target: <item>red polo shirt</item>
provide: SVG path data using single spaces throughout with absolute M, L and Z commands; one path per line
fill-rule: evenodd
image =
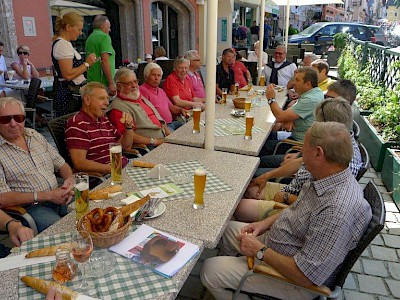
M 164 84 L 163 83 L 163 88 L 169 98 L 171 98 L 174 96 L 178 96 L 183 100 L 192 101 L 193 97 L 195 97 L 193 89 L 190 81 L 187 75 L 183 81 L 177 76 L 175 71 L 174 71 L 166 78 Z
M 235 81 L 236 82 L 239 84 L 239 88 L 241 88 L 247 85 L 248 83 L 246 78 L 247 70 L 246 66 L 241 62 L 240 61 L 236 61 L 233 68 Z

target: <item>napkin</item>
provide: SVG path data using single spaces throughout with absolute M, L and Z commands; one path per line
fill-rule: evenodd
M 147 173 L 147 177 L 160 180 L 162 178 L 173 175 L 172 174 L 172 172 L 168 170 L 165 166 L 161 164 L 158 164 Z
M 55 260 L 55 256 L 51 256 L 41 257 L 26 259 L 25 257 L 26 253 L 25 253 L 18 255 L 14 256 L 10 256 L 0 259 L 0 271 L 3 271 L 20 267 L 32 265 L 41 263 L 50 262 Z

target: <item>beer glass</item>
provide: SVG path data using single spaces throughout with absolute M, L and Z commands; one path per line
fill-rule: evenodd
M 253 139 L 252 138 L 252 128 L 254 124 L 254 114 L 250 112 L 247 112 L 246 115 L 246 126 L 244 139 L 249 140 Z
M 194 177 L 194 188 L 195 196 L 193 206 L 196 209 L 200 209 L 204 208 L 204 199 L 203 197 L 205 189 L 206 183 L 206 170 L 200 168 L 195 170 Z
M 49 82 L 51 79 L 51 68 L 47 67 L 46 66 L 45 72 L 46 70 L 46 78 Z
M 226 104 L 227 99 L 228 89 L 226 88 L 222 88 L 222 98 L 220 102 L 220 104 Z
M 111 183 L 112 185 L 121 184 L 122 182 L 122 148 L 121 144 L 117 143 L 111 143 L 109 147 L 110 154 L 111 174 Z
M 261 86 L 265 86 L 265 82 L 266 84 L 265 80 L 265 76 L 263 75 L 260 76 L 259 85 Z
M 88 174 L 84 173 L 75 173 L 73 177 L 74 181 L 74 192 L 75 198 L 76 216 L 76 220 L 78 220 L 89 212 L 90 208 L 89 207 L 89 178 Z
M 245 102 L 245 110 L 246 112 L 250 112 L 252 103 L 252 100 L 250 99 L 246 99 Z
M 195 106 L 193 109 L 193 133 L 200 133 L 200 125 L 201 107 L 199 106 Z
M 236 82 L 234 86 L 234 93 L 237 97 L 239 94 L 239 84 Z

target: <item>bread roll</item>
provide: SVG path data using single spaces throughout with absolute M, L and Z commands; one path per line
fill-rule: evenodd
M 132 166 L 134 167 L 149 168 L 153 168 L 157 165 L 156 164 L 149 162 L 142 161 L 138 160 L 133 160 Z
M 116 193 L 122 191 L 122 186 L 118 185 L 112 185 L 114 186 L 109 186 L 104 188 L 89 192 L 89 199 L 92 200 L 96 200 L 107 199 L 109 198 L 109 194 Z
M 56 251 L 59 247 L 69 247 L 69 243 L 65 243 L 57 245 L 56 245 L 34 250 L 30 252 L 25 255 L 25 258 L 42 257 L 47 256 L 51 256 L 55 255 Z
M 54 286 L 62 295 L 62 299 L 65 300 L 72 300 L 77 298 L 78 294 L 78 293 L 67 287 L 56 282 L 43 280 L 38 278 L 27 276 L 22 276 L 21 279 L 22 282 L 43 294 L 46 295 L 50 289 L 50 288 Z
M 148 195 L 138 200 L 119 209 L 121 212 L 123 216 L 123 218 L 125 218 L 131 214 L 133 212 L 139 209 L 150 199 L 150 195 Z

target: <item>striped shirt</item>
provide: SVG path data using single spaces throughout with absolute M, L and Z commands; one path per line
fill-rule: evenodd
M 11 192 L 9 191 L 22 192 L 45 191 L 52 190 L 58 186 L 57 180 L 54 172 L 59 170 L 59 168 L 65 164 L 64 160 L 59 154 L 47 141 L 41 134 L 34 130 L 29 128 L 24 128 L 24 136 L 29 152 L 14 144 L 10 143 L 0 136 L 0 193 Z
M 316 285 L 330 285 L 336 275 L 337 270 L 350 250 L 354 248 L 363 234 L 371 219 L 371 208 L 368 202 L 364 199 L 362 190 L 348 168 L 341 172 L 319 180 L 312 180 L 305 183 L 296 202 L 282 212 L 279 218 L 272 226 L 266 239 L 266 245 L 280 254 L 293 257 L 297 266 L 304 275 Z
M 68 149 L 82 149 L 87 150 L 86 158 L 93 161 L 104 164 L 110 164 L 109 145 L 111 143 L 117 143 L 121 137 L 121 135 L 117 130 L 110 122 L 107 117 L 101 117 L 96 120 L 94 119 L 85 112 L 81 110 L 80 112 L 68 119 L 66 126 L 65 136 Z

